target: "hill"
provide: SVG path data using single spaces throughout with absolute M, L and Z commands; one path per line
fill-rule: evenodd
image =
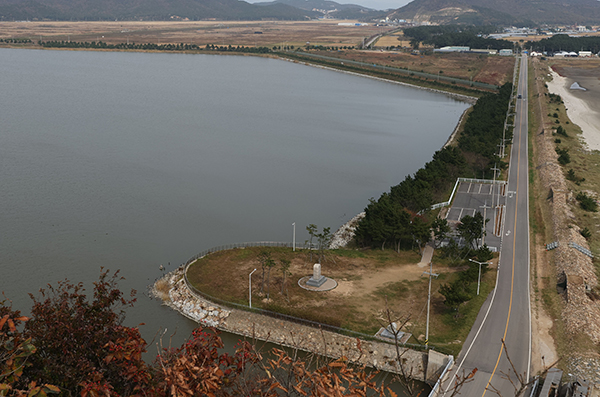
M 274 4 L 266 6 L 259 6 L 236 0 L 0 0 L 0 20 L 142 20 L 161 20 L 184 19 L 196 20 L 209 19 L 236 20 L 257 20 L 266 19 L 289 20 L 302 20 L 317 16 L 315 12 L 303 10 L 284 4 Z
M 600 1 L 595 0 L 445 0 L 415 0 L 405 6 L 388 13 L 389 18 L 408 19 L 442 24 L 455 23 L 467 23 L 480 25 L 487 24 L 517 25 L 556 24 L 597 24 L 600 19 Z
M 254 3 L 256 5 L 265 5 L 284 4 L 304 10 L 311 11 L 315 10 L 321 13 L 321 15 L 326 14 L 338 19 L 368 19 L 382 16 L 384 12 L 368 8 L 360 5 L 352 4 L 342 4 L 329 0 L 273 0 L 275 1 Z

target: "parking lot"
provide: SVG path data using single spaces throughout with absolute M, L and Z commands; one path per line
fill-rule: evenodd
M 503 211 L 505 202 L 505 187 L 504 182 L 494 184 L 490 183 L 461 182 L 458 187 L 451 207 L 446 214 L 446 218 L 451 224 L 459 221 L 466 215 L 473 216 L 479 211 L 484 217 L 484 219 L 489 219 L 486 225 L 486 234 L 484 237 L 484 243 L 494 251 L 499 250 L 501 242 L 502 224 Z

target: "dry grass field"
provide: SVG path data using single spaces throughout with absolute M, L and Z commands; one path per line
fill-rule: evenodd
M 422 274 L 427 269 L 419 267 L 420 255 L 413 251 L 366 251 L 336 250 L 327 253 L 327 260 L 322 263 L 322 275 L 337 280 L 338 288 L 325 292 L 306 291 L 297 284 L 301 277 L 312 275 L 312 266 L 316 261 L 316 252 L 310 260 L 310 251 L 292 251 L 288 248 L 268 248 L 277 264 L 271 271 L 270 282 L 270 301 L 266 300 L 267 285 L 261 295 L 261 267 L 257 256 L 263 248 L 246 248 L 213 253 L 191 266 L 188 275 L 190 281 L 202 291 L 212 296 L 245 305 L 248 305 L 248 274 L 255 268 L 259 269 L 252 275 L 253 287 L 253 306 L 269 309 L 300 317 L 372 334 L 378 330 L 387 299 L 388 307 L 398 314 L 411 316 L 408 331 L 421 341 L 425 330 L 428 278 Z M 482 294 L 461 308 L 461 317 L 456 319 L 453 312 L 443 304 L 444 297 L 436 292 L 441 284 L 451 281 L 462 268 L 452 267 L 435 258 L 434 272 L 441 274 L 432 284 L 432 315 L 430 333 L 431 341 L 451 352 L 459 349 L 474 320 L 471 311 L 476 314 L 495 281 L 495 271 L 488 272 L 483 279 Z M 279 264 L 281 259 L 291 260 L 290 275 L 281 294 L 282 272 Z
M 323 55 L 336 56 L 342 58 L 371 63 L 425 72 L 434 75 L 440 73 L 447 76 L 497 85 L 501 85 L 511 80 L 514 66 L 514 57 L 491 56 L 479 54 L 451 53 L 424 55 L 414 55 L 409 52 L 389 51 L 360 51 L 356 50 L 337 53 L 329 53 Z
M 29 38 L 34 41 L 43 40 L 59 40 L 84 42 L 101 41 L 111 44 L 128 42 L 142 43 L 173 44 L 182 43 L 203 46 L 207 44 L 241 46 L 265 46 L 270 47 L 284 44 L 298 46 L 302 46 L 309 42 L 314 45 L 335 46 L 353 46 L 359 44 L 365 38 L 381 32 L 381 27 L 369 26 L 339 26 L 336 21 L 320 21 L 298 22 L 273 21 L 198 21 L 147 22 L 120 21 L 122 22 L 1 22 L 0 27 L 0 39 L 13 38 Z
M 406 39 L 402 33 L 398 32 L 399 33 L 395 33 L 381 37 L 375 44 L 378 47 L 394 47 L 398 46 L 405 47 L 410 47 L 410 40 Z

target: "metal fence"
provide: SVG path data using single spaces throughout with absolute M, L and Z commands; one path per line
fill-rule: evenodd
M 376 341 L 384 343 L 393 344 L 393 342 L 378 338 L 372 335 L 362 333 L 344 328 L 292 316 L 263 309 L 257 308 L 251 308 L 248 306 L 223 300 L 205 293 L 193 286 L 189 281 L 187 277 L 187 272 L 190 265 L 197 260 L 211 253 L 237 248 L 258 247 L 284 247 L 291 248 L 294 244 L 285 242 L 281 242 L 264 241 L 262 242 L 254 242 L 238 243 L 219 246 L 203 251 L 189 259 L 184 265 L 184 280 L 191 293 L 197 297 L 223 306 L 268 316 L 274 318 L 284 320 L 318 329 L 328 331 L 347 336 L 360 338 L 366 340 Z M 404 343 L 402 346 L 416 350 L 426 350 L 425 345 Z M 296 244 L 296 248 L 303 249 L 315 248 L 315 245 L 301 243 L 300 245 Z M 440 352 L 446 354 L 443 350 L 435 346 L 429 345 L 432 349 Z

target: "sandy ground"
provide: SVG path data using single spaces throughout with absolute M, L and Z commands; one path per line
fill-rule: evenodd
M 576 80 L 573 78 L 563 77 L 554 71 L 550 70 L 553 80 L 547 83 L 550 92 L 561 96 L 565 104 L 569 118 L 581 128 L 584 141 L 590 150 L 600 150 L 600 112 L 597 111 L 598 96 L 600 94 L 595 86 L 592 87 L 594 79 L 585 79 L 588 84 L 587 88 L 584 81 L 579 79 L 578 83 L 588 91 L 575 90 L 571 90 L 570 87 Z

